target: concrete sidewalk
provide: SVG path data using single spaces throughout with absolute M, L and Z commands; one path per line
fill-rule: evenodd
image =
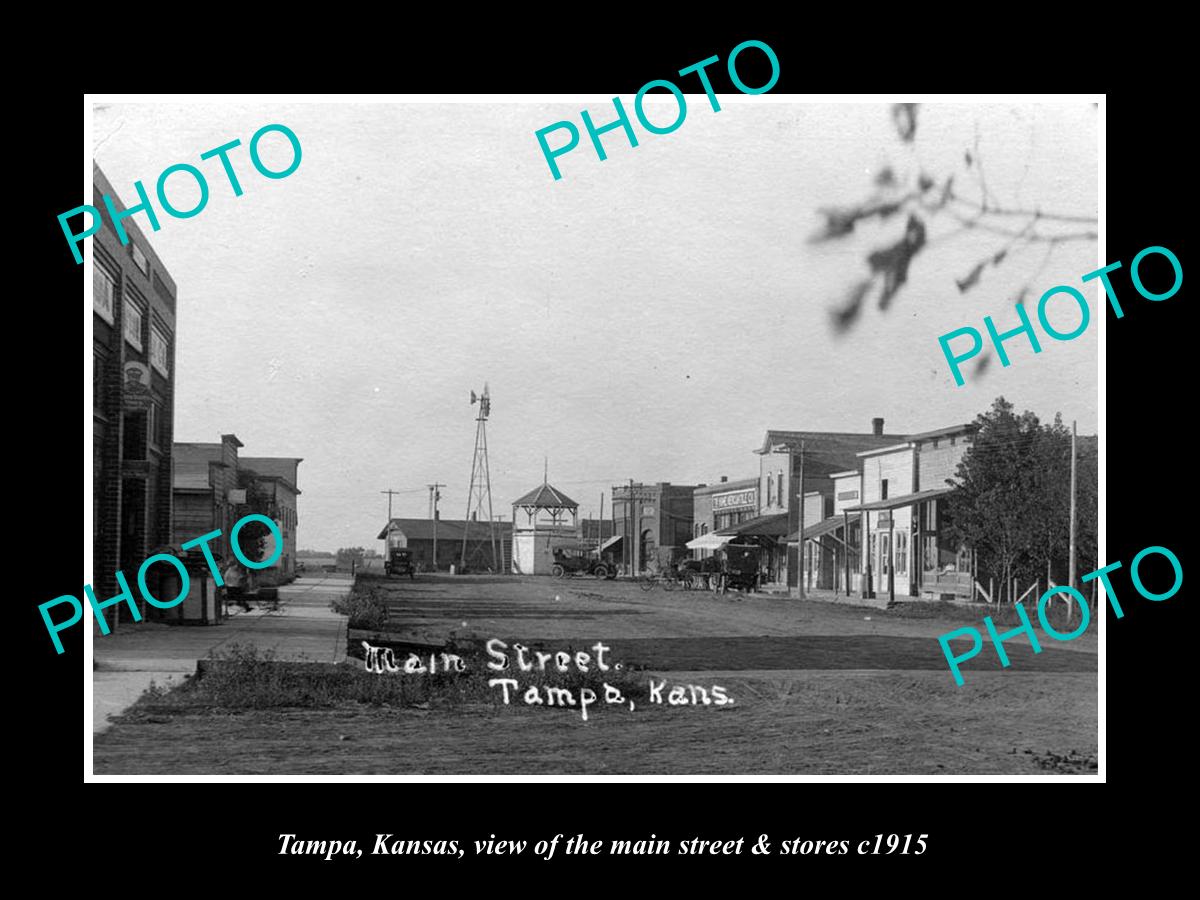
M 236 607 L 233 616 L 217 626 L 178 626 L 150 623 L 123 626 L 110 636 L 93 636 L 94 669 L 93 676 L 93 734 L 108 729 L 110 717 L 122 713 L 152 684 L 173 685 L 195 671 L 198 660 L 208 657 L 212 651 L 234 644 L 253 645 L 260 650 L 274 650 L 277 658 L 339 663 L 345 658 L 347 619 L 329 609 L 331 600 L 347 594 L 353 584 L 349 575 L 324 573 L 301 578 L 279 589 L 279 611 L 270 611 L 260 607 L 246 614 Z

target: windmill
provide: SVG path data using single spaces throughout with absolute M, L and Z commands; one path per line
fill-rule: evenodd
M 490 542 L 490 564 L 493 571 L 500 569 L 492 507 L 486 431 L 486 423 L 490 413 L 490 393 L 486 382 L 482 394 L 478 396 L 473 389 L 470 395 L 471 405 L 479 405 L 475 443 L 460 566 L 465 571 L 468 567 L 481 568 L 488 565 L 487 547 Z M 473 528 L 472 513 L 479 519 L 483 514 L 486 501 L 487 539 L 482 536 L 481 528 Z

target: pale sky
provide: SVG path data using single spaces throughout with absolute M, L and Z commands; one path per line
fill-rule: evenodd
M 609 158 L 599 162 L 579 119 L 584 107 L 599 125 L 613 118 L 611 102 L 319 104 L 100 104 L 94 118 L 95 159 L 128 206 L 139 178 L 152 196 L 159 172 L 176 162 L 191 162 L 209 178 L 209 205 L 192 219 L 172 219 L 159 209 L 161 231 L 136 218 L 178 285 L 175 436 L 178 441 L 218 441 L 220 433 L 237 433 L 248 456 L 301 456 L 298 543 L 301 548 L 373 547 L 386 518 L 385 488 L 396 489 L 394 516 L 426 516 L 429 482 L 442 481 L 442 516 L 464 516 L 476 425 L 468 394 L 489 382 L 493 399 L 489 436 L 494 513 L 509 517 L 513 500 L 540 483 L 547 456 L 550 480 L 593 515 L 611 485 L 629 480 L 699 483 L 757 475 L 756 449 L 768 428 L 869 432 L 873 416 L 884 416 L 888 433 L 915 432 L 971 420 L 999 394 L 1047 419 L 1059 410 L 1089 435 L 1097 428 L 1097 286 L 1079 280 L 1102 263 L 1094 240 L 1017 246 L 966 295 L 954 283 L 1009 242 L 997 234 L 959 232 L 945 215 L 928 220 L 930 244 L 913 259 L 907 284 L 885 312 L 872 301 L 850 332 L 835 336 L 828 312 L 867 271 L 866 253 L 899 239 L 906 216 L 861 227 L 842 242 L 811 245 L 820 207 L 854 204 L 869 197 L 876 174 L 889 165 L 902 181 L 924 170 L 940 181 L 953 172 L 958 193 L 977 199 L 981 186 L 963 156 L 978 149 L 993 205 L 1083 216 L 1097 215 L 1097 112 L 1091 105 L 921 106 L 914 144 L 900 142 L 887 105 L 810 105 L 772 96 L 725 97 L 714 114 L 703 94 L 689 96 L 687 120 L 671 135 L 650 135 L 633 120 L 640 146 L 630 148 L 620 129 L 602 136 Z M 1043 352 L 1035 356 L 1023 337 L 1006 344 L 1012 360 L 956 388 L 936 338 L 991 314 L 1002 330 L 1019 324 L 1012 303 L 1028 281 L 1030 317 L 1042 292 L 1060 283 L 1081 289 L 1092 304 L 1092 325 L 1071 343 L 1041 337 Z M 303 160 L 292 176 L 272 181 L 254 171 L 246 150 L 252 133 L 269 122 L 287 124 L 302 142 Z M 553 181 L 533 132 L 565 118 L 581 128 L 581 145 L 558 160 L 564 178 Z M 237 137 L 243 145 L 230 154 L 245 193 L 235 199 L 218 162 L 199 155 Z M 290 158 L 285 139 L 273 134 L 261 144 L 267 165 L 282 169 Z M 197 196 L 186 175 L 169 181 L 171 202 L 187 210 Z M 1060 299 L 1049 318 L 1061 331 L 1072 330 L 1080 314 Z M 653 122 L 670 122 L 675 102 L 648 106 Z M 1025 217 L 998 223 L 1023 228 Z

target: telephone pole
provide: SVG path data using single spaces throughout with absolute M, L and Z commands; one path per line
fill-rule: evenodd
M 1073 588 L 1075 587 L 1076 571 L 1076 455 L 1076 423 L 1073 419 L 1072 428 L 1070 478 L 1070 507 L 1068 584 Z M 1068 622 L 1073 620 L 1074 603 L 1069 605 Z
M 806 600 L 806 594 L 804 582 L 805 572 L 804 560 L 806 547 L 804 539 L 805 519 L 804 511 L 805 451 L 804 441 L 800 441 L 798 484 L 799 505 L 798 554 L 798 597 L 802 600 Z M 789 448 L 789 464 L 792 456 L 791 450 Z
M 438 502 L 440 499 L 440 487 L 447 486 L 441 483 L 433 483 L 428 486 L 430 493 L 430 514 L 433 521 L 433 549 L 432 551 L 434 572 L 438 571 L 438 560 L 437 551 L 439 518 L 438 509 Z
M 392 519 L 392 499 L 393 495 L 397 495 L 403 492 L 387 489 L 379 493 L 388 495 L 388 512 L 387 525 L 385 529 L 385 557 L 387 556 L 388 546 L 387 540 L 390 535 Z

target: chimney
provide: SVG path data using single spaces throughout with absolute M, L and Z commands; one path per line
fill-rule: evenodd
M 878 437 L 883 435 L 884 427 L 884 418 L 880 417 L 876 417 L 872 419 L 873 429 L 873 434 Z
M 720 477 L 720 483 L 727 483 L 728 481 L 728 476 L 724 475 L 723 475 L 721 476 Z

